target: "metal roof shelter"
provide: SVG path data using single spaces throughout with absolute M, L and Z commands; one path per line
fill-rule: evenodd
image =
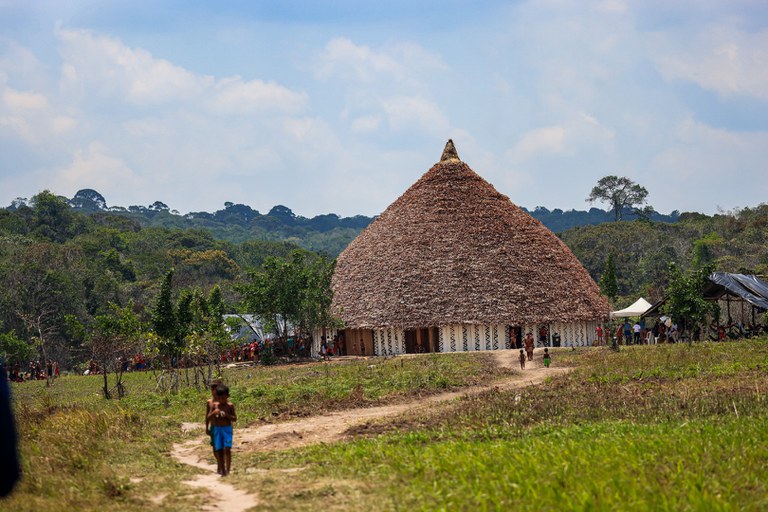
M 708 277 L 709 281 L 703 291 L 704 298 L 708 300 L 728 300 L 733 299 L 745 301 L 760 310 L 768 310 L 768 283 L 754 275 L 739 274 L 722 272 L 714 272 Z M 645 312 L 642 316 L 654 316 L 669 297 L 664 297 Z

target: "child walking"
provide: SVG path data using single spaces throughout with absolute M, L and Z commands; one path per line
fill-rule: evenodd
M 548 351 L 548 348 L 544 348 L 544 363 L 545 367 L 549 368 L 551 361 L 551 357 Z
M 520 365 L 521 369 L 525 369 L 526 355 L 523 349 L 520 349 L 519 353 L 519 357 Z
M 210 384 L 211 398 L 207 400 L 206 406 L 205 421 L 205 434 L 211 437 L 210 443 L 214 451 L 214 456 L 216 455 L 214 446 L 213 433 L 211 429 L 211 420 L 209 417 L 209 415 L 214 408 L 214 404 L 216 401 L 216 390 L 219 384 L 222 384 L 222 381 L 217 379 L 213 379 Z
M 217 462 L 217 471 L 220 475 L 225 476 L 229 474 L 231 467 L 231 451 L 233 435 L 232 423 L 237 420 L 234 404 L 229 401 L 229 388 L 223 384 L 219 384 L 216 389 L 215 394 L 215 401 L 213 403 L 213 408 L 208 415 L 211 423 L 211 429 L 214 446 L 214 452 Z

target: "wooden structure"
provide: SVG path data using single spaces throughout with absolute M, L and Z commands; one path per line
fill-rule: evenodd
M 534 333 L 536 339 L 541 328 L 547 333 L 541 344 L 548 344 L 556 332 L 564 345 L 588 345 L 594 340 L 596 323 L 609 316 L 609 305 L 585 269 L 564 243 L 538 221 L 518 207 L 460 160 L 452 141 L 448 141 L 441 160 L 436 164 L 364 230 L 339 256 L 332 283 L 334 292 L 333 309 L 346 325 L 347 348 L 352 340 L 365 339 L 366 349 L 377 355 L 419 352 L 443 352 L 504 349 L 513 346 L 516 337 L 515 330 Z

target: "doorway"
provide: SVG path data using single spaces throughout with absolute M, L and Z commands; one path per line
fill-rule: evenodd
M 417 332 L 414 328 L 410 330 L 405 330 L 404 334 L 405 342 L 405 353 L 417 353 Z

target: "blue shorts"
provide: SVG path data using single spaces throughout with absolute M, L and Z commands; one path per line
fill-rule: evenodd
M 219 451 L 225 448 L 232 448 L 233 432 L 232 424 L 227 426 L 213 426 L 211 429 L 214 448 L 214 451 Z

